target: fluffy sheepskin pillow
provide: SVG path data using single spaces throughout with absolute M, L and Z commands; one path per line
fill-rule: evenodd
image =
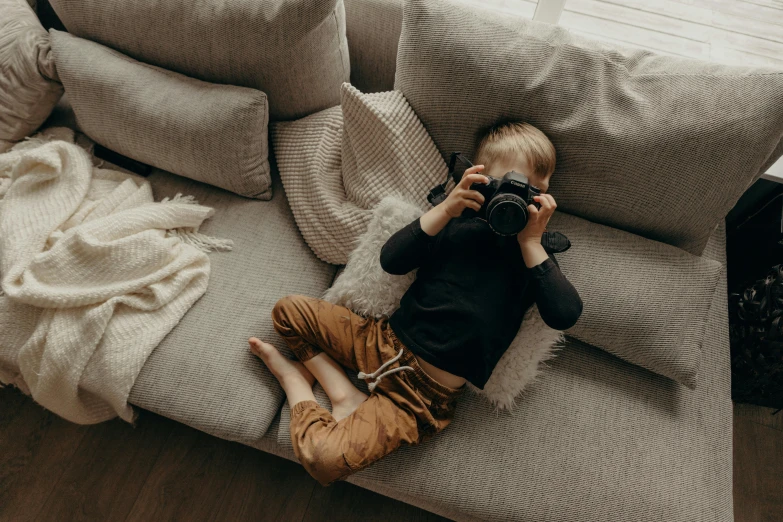
M 323 297 L 327 301 L 347 307 L 362 315 L 378 317 L 391 314 L 399 307 L 400 299 L 415 278 L 415 271 L 402 276 L 387 274 L 380 266 L 380 250 L 391 235 L 421 215 L 423 211 L 413 204 L 392 196 L 387 196 L 372 210 L 372 218 L 366 231 L 359 239 L 356 248 L 351 252 L 344 270 Z M 516 398 L 537 376 L 542 362 L 553 357 L 557 346 L 563 339 L 562 333 L 548 327 L 539 315 L 537 308 L 533 306 L 526 314 L 522 325 L 511 345 L 500 360 L 483 391 L 470 385 L 471 390 L 483 396 L 497 409 L 510 409 Z

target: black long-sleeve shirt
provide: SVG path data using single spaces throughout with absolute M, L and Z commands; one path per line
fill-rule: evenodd
M 382 248 L 380 260 L 383 269 L 390 274 L 405 274 L 418 267 L 417 277 L 401 300 L 400 308 L 390 317 L 389 324 L 399 339 L 417 356 L 441 369 L 464 378 L 480 388 L 484 387 L 498 361 L 510 345 L 521 325 L 524 313 L 535 302 L 543 320 L 554 329 L 563 330 L 573 326 L 581 314 L 582 302 L 576 290 L 566 278 L 552 255 L 542 263 L 531 268 L 526 268 L 516 236 L 498 237 L 483 219 L 475 218 L 454 218 L 435 236 L 426 235 L 417 219 L 390 237 Z

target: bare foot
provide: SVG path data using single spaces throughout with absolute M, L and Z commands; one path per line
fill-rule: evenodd
M 339 400 L 332 400 L 332 416 L 338 421 L 352 414 L 368 397 L 368 396 L 352 385 L 353 391 L 349 391 L 343 399 Z
M 298 385 L 304 380 L 311 389 L 315 381 L 314 377 L 301 362 L 290 360 L 279 352 L 277 348 L 254 337 L 248 339 L 251 351 L 262 360 L 285 389 L 290 385 Z

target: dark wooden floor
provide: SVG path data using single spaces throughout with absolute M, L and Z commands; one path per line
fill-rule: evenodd
M 773 409 L 746 404 L 734 404 L 734 509 L 736 522 L 783 522 L 783 410 L 772 416 Z
M 142 412 L 135 428 L 119 420 L 91 426 L 81 426 L 70 423 L 48 412 L 14 388 L 0 389 L 0 520 L 4 522 L 43 521 L 195 521 L 375 521 L 435 522 L 447 519 L 346 483 L 321 488 L 298 464 L 239 444 L 221 440 L 149 412 Z
M 297 464 L 239 444 L 223 441 L 151 413 L 143 411 L 135 429 L 118 420 L 92 426 L 76 426 L 48 412 L 13 388 L 0 389 L 0 521 L 147 521 L 151 520 L 222 521 L 398 521 L 427 522 L 445 519 L 344 482 L 323 489 Z M 737 522 L 778 521 L 783 511 L 783 412 L 772 418 L 769 409 L 736 404 L 734 428 L 734 483 L 735 513 Z

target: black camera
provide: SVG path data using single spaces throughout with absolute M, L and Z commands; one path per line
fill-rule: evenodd
M 502 236 L 508 236 L 515 235 L 525 228 L 529 217 L 528 205 L 532 204 L 540 209 L 540 204 L 533 199 L 540 194 L 540 189 L 530 184 L 528 178 L 523 174 L 513 171 L 505 173 L 502 179 L 489 178 L 489 183 L 473 183 L 470 188 L 481 193 L 485 199 L 479 211 L 468 209 L 463 210 L 462 217 L 478 217 L 486 221 L 495 233 Z M 474 165 L 460 153 L 453 152 L 449 164 L 449 174 L 445 182 L 432 189 L 428 197 L 431 204 L 436 205 L 446 199 L 446 185 L 449 179 L 453 179 L 455 183 L 459 183 L 462 177 L 462 173 L 455 173 L 456 162 L 458 158 L 470 168 Z
M 475 183 L 471 185 L 470 190 L 476 190 L 486 198 L 479 212 L 472 209 L 464 209 L 462 216 L 467 217 L 477 217 L 486 220 L 492 230 L 499 235 L 506 236 L 515 235 L 525 228 L 529 216 L 528 205 L 532 204 L 540 209 L 540 204 L 532 199 L 540 194 L 540 190 L 536 187 L 531 185 L 525 175 L 511 170 L 502 179 L 490 178 L 489 184 Z

